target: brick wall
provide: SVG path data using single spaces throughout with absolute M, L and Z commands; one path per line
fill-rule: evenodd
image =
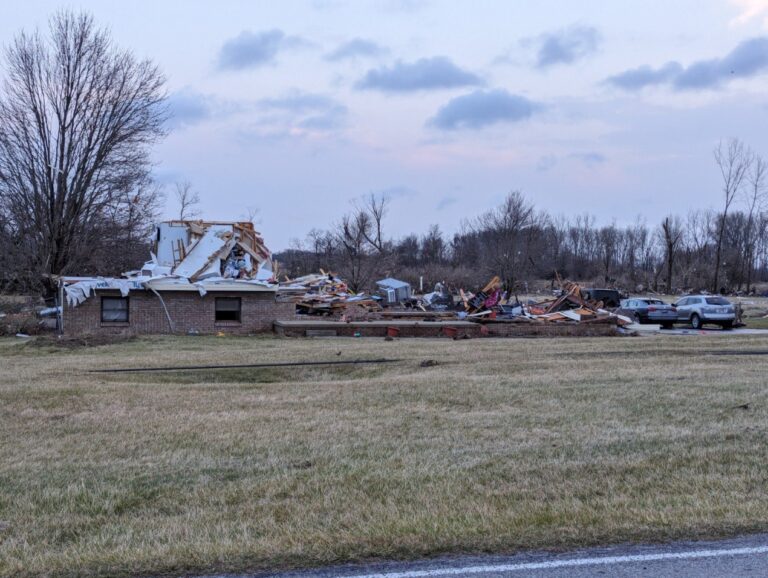
M 332 334 L 342 337 L 351 337 L 355 336 L 368 337 L 383 337 L 387 335 L 389 327 L 397 328 L 398 337 L 448 337 L 454 335 L 458 338 L 473 337 L 480 337 L 482 333 L 482 326 L 474 323 L 426 322 L 418 322 L 414 321 L 402 323 L 370 322 L 344 322 L 340 321 L 332 323 L 324 322 L 316 323 L 311 319 L 302 319 L 298 319 L 289 325 L 279 324 L 275 326 L 275 331 L 278 335 L 288 337 L 300 337 L 311 336 L 313 331 L 327 332 L 328 337 Z
M 616 325 L 611 323 L 551 323 L 490 323 L 486 325 L 488 336 L 495 337 L 586 337 L 615 336 L 619 335 Z
M 278 319 L 293 319 L 295 315 L 295 304 L 276 302 L 274 292 L 209 292 L 203 298 L 197 292 L 179 291 L 165 291 L 160 293 L 167 308 L 177 334 L 222 332 L 237 334 L 248 334 L 271 331 L 273 322 Z M 101 321 L 101 296 L 120 297 L 119 291 L 98 290 L 95 295 L 76 307 L 69 307 L 65 302 L 63 310 L 64 333 L 71 336 L 83 334 L 154 334 L 171 333 L 166 315 L 158 297 L 150 291 L 130 291 L 129 296 L 129 319 L 127 323 Z M 215 321 L 215 297 L 241 297 L 241 322 Z

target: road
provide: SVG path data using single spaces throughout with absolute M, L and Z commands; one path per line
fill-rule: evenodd
M 663 333 L 667 333 L 679 335 L 720 335 L 724 336 L 743 335 L 768 335 L 768 330 L 764 329 L 737 328 L 732 330 L 712 329 L 708 328 L 697 330 L 690 328 L 676 328 L 669 330 L 663 330 Z
M 709 327 L 697 330 L 689 327 L 676 327 L 672 329 L 661 329 L 659 325 L 646 325 L 632 324 L 625 329 L 635 331 L 640 335 L 686 335 L 695 336 L 700 335 L 723 336 L 756 335 L 768 336 L 768 329 L 763 329 L 738 328 L 730 330 L 725 330 L 718 328 L 713 328 Z
M 721 577 L 768 577 L 768 533 L 747 537 L 717 541 L 681 542 L 664 545 L 631 545 L 586 549 L 557 554 L 540 552 L 503 556 L 476 556 L 446 557 L 407 563 L 398 562 L 340 566 L 308 571 L 210 576 L 204 578 L 441 578 L 468 576 L 478 578 L 584 578 L 596 576 L 627 577 L 684 577 L 688 578 Z

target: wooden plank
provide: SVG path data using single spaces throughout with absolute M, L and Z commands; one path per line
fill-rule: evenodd
M 488 293 L 500 287 L 501 281 L 498 276 L 494 276 L 491 280 L 482 290 L 483 293 Z

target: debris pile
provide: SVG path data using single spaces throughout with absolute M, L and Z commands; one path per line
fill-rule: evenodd
M 417 302 L 417 306 L 424 311 L 445 312 L 454 309 L 454 300 L 453 296 L 445 287 L 442 283 L 438 282 L 431 293 L 424 294 Z
M 48 327 L 45 316 L 51 308 L 46 308 L 44 302 L 41 298 L 30 296 L 0 295 L 0 336 L 31 335 L 36 334 Z
M 192 283 L 209 278 L 240 279 L 255 279 L 259 277 L 260 267 L 270 259 L 270 253 L 264 243 L 263 239 L 250 222 L 169 221 L 158 225 L 152 260 L 146 264 L 138 274 L 145 276 L 169 275 L 188 279 Z
M 512 298 L 502 291 L 502 285 L 499 277 L 494 277 L 483 289 L 476 294 L 461 292 L 461 297 L 466 311 L 459 315 L 473 321 L 483 322 L 548 323 L 609 323 L 622 326 L 632 323 L 630 318 L 605 309 L 602 301 L 588 300 L 584 298 L 581 286 L 568 280 L 562 281 L 560 294 L 554 298 L 536 302 L 521 303 L 516 297 Z
M 278 290 L 278 300 L 296 303 L 297 313 L 312 315 L 341 316 L 346 314 L 358 317 L 362 314 L 367 314 L 381 310 L 379 303 L 380 297 L 351 291 L 343 280 L 331 273 L 327 273 L 321 269 L 319 274 L 313 274 L 293 279 L 286 277 L 284 282 L 280 282 Z

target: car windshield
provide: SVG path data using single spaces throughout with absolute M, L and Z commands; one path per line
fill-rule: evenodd
M 649 299 L 645 300 L 645 302 L 650 305 L 663 305 L 665 304 L 662 300 L 654 299 Z
M 707 297 L 706 300 L 707 304 L 712 305 L 730 305 L 729 301 L 721 297 Z

